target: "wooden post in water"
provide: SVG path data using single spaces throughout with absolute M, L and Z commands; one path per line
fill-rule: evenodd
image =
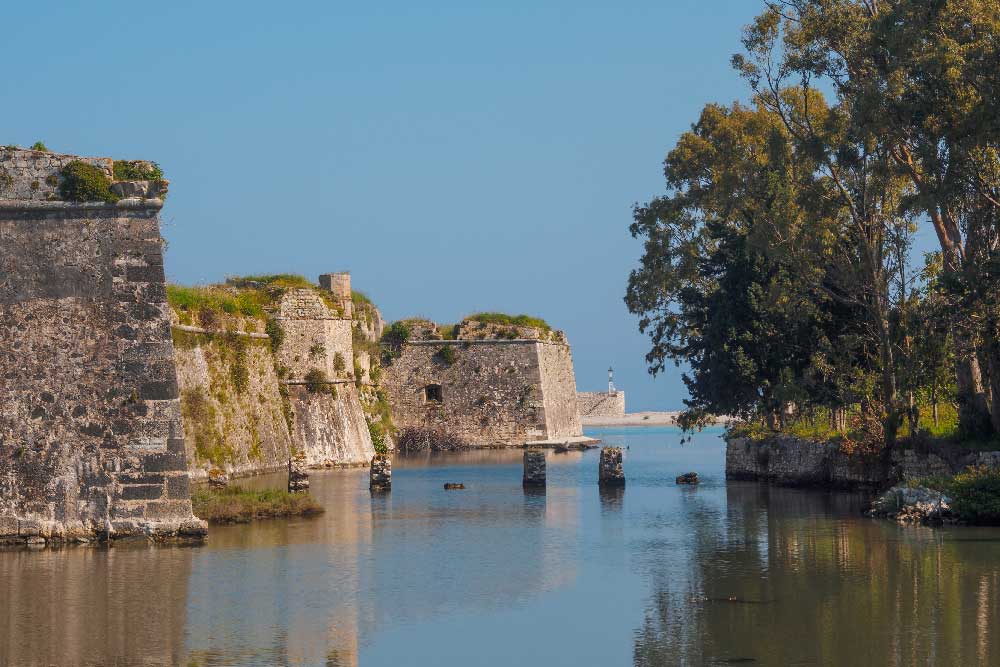
M 599 463 L 599 486 L 605 487 L 625 485 L 625 477 L 622 464 L 623 452 L 620 447 L 605 447 L 601 449 Z
M 545 487 L 546 483 L 546 460 L 544 450 L 538 449 L 529 449 L 524 452 L 523 459 L 523 479 L 522 483 L 523 487 Z

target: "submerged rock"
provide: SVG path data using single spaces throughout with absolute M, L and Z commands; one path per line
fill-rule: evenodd
M 444 483 L 444 490 L 461 490 L 465 489 L 464 483 Z
M 945 522 L 953 522 L 955 518 L 950 507 L 951 499 L 942 492 L 924 487 L 910 487 L 899 485 L 890 489 L 874 501 L 867 515 L 875 517 L 890 519 L 902 524 L 940 525 Z
M 696 472 L 689 472 L 676 477 L 676 484 L 696 485 L 700 483 L 700 480 Z

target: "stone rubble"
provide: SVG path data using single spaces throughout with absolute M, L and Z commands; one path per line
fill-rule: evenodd
M 600 450 L 599 469 L 599 486 L 625 486 L 625 477 L 622 464 L 623 456 L 623 450 L 619 447 L 605 447 Z
M 522 485 L 525 487 L 544 487 L 546 484 L 546 460 L 544 451 L 537 449 L 529 449 L 524 452 L 523 457 L 523 474 Z
M 391 460 L 387 457 L 381 454 L 377 454 L 372 457 L 369 471 L 370 481 L 370 492 L 388 491 L 391 489 Z
M 696 472 L 690 472 L 677 476 L 675 482 L 679 485 L 696 485 L 700 483 L 700 480 Z
M 292 454 L 288 462 L 288 491 L 292 493 L 306 491 L 309 489 L 309 479 L 306 453 L 299 451 Z

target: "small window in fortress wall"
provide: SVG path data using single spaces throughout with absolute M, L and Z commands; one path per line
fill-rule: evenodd
M 431 384 L 424 387 L 423 393 L 425 402 L 437 402 L 439 403 L 443 401 L 443 395 L 442 386 L 439 384 Z

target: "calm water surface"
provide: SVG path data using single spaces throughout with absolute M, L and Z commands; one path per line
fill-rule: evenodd
M 1000 529 L 905 529 L 859 516 L 865 499 L 856 495 L 786 490 L 724 480 L 721 432 L 708 430 L 681 446 L 679 432 L 669 428 L 590 430 L 608 443 L 626 446 L 627 489 L 602 495 L 596 484 L 597 453 L 548 454 L 548 492 L 528 495 L 520 487 L 520 452 L 485 452 L 396 459 L 392 495 L 371 498 L 365 470 L 314 473 L 312 491 L 328 510 L 319 518 L 214 528 L 207 546 L 182 548 L 122 547 L 0 552 L 0 665 L 578 665 L 980 665 L 1000 665 Z M 704 482 L 697 488 L 676 487 L 674 476 L 696 469 Z M 466 491 L 443 491 L 446 481 L 465 482 Z

